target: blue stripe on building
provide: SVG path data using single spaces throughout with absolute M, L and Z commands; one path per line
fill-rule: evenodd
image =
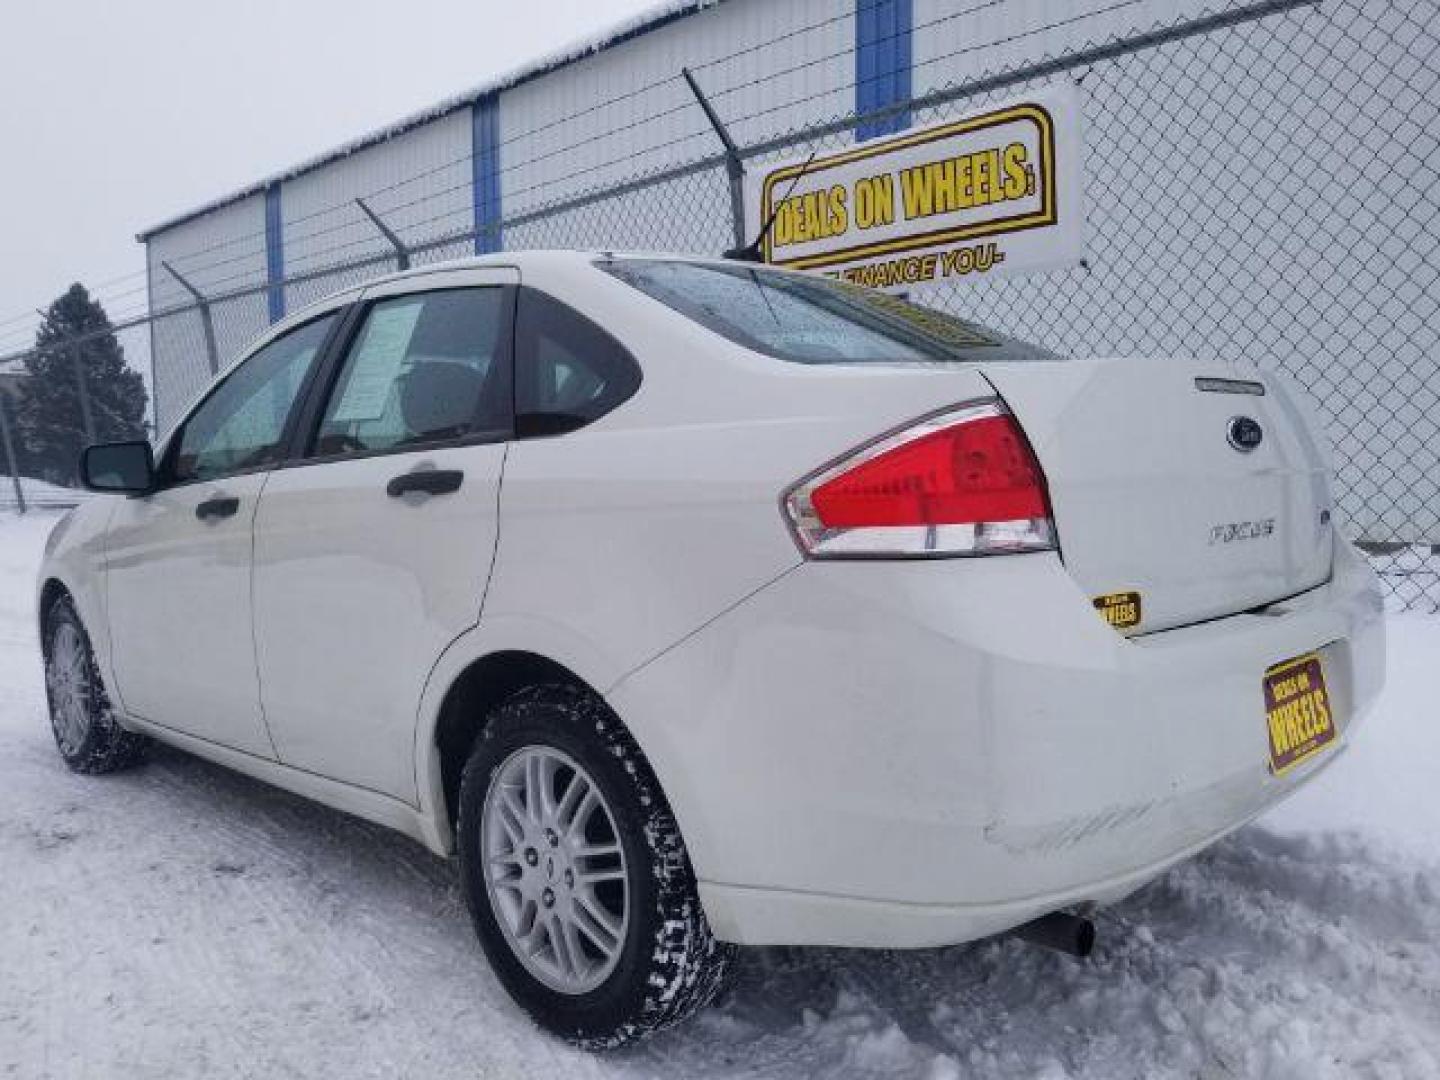
M 269 319 L 273 324 L 285 316 L 284 262 L 281 203 L 281 184 L 277 181 L 271 183 L 265 190 L 265 234 L 267 277 L 267 295 Z
M 472 107 L 472 174 L 475 241 L 475 253 L 482 254 L 502 250 L 500 178 L 499 115 L 498 94 L 489 94 L 477 100 Z
M 911 43 L 913 20 L 911 0 L 856 0 L 855 26 L 856 90 L 856 112 L 861 115 L 911 99 L 912 94 L 912 58 Z M 908 108 L 881 121 L 859 124 L 856 130 L 857 141 L 892 133 L 911 126 L 911 114 Z

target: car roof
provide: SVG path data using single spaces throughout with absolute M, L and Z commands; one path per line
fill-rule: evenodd
M 431 275 L 458 270 L 491 267 L 516 268 L 524 276 L 527 270 L 538 271 L 563 267 L 588 266 L 602 259 L 638 259 L 718 265 L 749 265 L 721 258 L 670 252 L 613 250 L 609 249 L 536 249 L 490 253 L 435 262 L 375 277 L 337 291 L 292 311 L 249 344 L 242 352 L 244 356 L 289 331 L 325 313 L 345 306 L 359 299 L 365 291 L 385 284 L 414 280 L 418 282 Z
M 669 252 L 598 249 L 537 249 L 476 255 L 430 263 L 371 278 L 331 294 L 295 310 L 267 330 L 254 344 L 265 342 L 325 312 L 355 301 L 367 290 L 378 286 L 410 280 L 419 281 L 430 275 L 457 270 L 491 267 L 517 268 L 523 277 L 526 271 L 567 266 L 592 265 L 598 260 L 658 260 L 705 265 L 751 265 L 718 257 Z M 777 267 L 765 267 L 770 270 L 789 272 Z
M 471 256 L 431 263 L 367 280 L 359 288 L 367 288 L 378 284 L 402 280 L 440 271 L 493 266 L 519 268 L 523 275 L 524 269 L 561 265 L 589 264 L 601 259 L 646 259 L 705 264 L 723 264 L 731 261 L 718 257 L 669 252 L 604 249 L 535 249 L 501 252 Z

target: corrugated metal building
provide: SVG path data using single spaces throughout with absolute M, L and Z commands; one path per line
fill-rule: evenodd
M 1440 455 L 1420 410 L 1440 403 L 1435 329 L 1411 322 L 1440 299 L 1436 278 L 1395 272 L 1397 265 L 1440 257 L 1440 241 L 1415 223 L 1436 212 L 1435 184 L 1413 204 L 1416 175 L 1436 168 L 1437 96 L 1434 0 L 1340 0 L 1317 7 L 1291 0 L 1096 0 L 673 0 L 600 41 L 530 66 L 145 232 L 152 312 L 192 301 L 167 264 L 208 297 L 250 291 L 213 308 L 221 363 L 277 317 L 342 285 L 393 269 L 392 247 L 355 200 L 360 199 L 424 262 L 485 250 L 562 246 L 722 251 L 733 238 L 725 169 L 715 166 L 560 212 L 554 204 L 715 154 L 720 145 L 680 73 L 689 67 L 742 148 L 976 80 L 1219 16 L 1212 32 L 1079 66 L 1062 64 L 1044 77 L 1084 79 L 1088 269 L 968 284 L 945 304 L 1070 352 L 1246 355 L 1289 371 L 1315 392 L 1341 454 L 1341 501 L 1359 533 L 1375 539 L 1440 542 Z M 156 427 L 166 431 L 210 377 L 191 326 L 160 318 L 152 326 Z M 838 132 L 824 147 L 949 115 L 973 102 L 899 114 Z M 1402 117 L 1430 147 L 1393 142 Z M 1349 192 L 1365 186 L 1370 202 L 1352 209 Z
M 983 72 L 1018 64 L 1203 8 L 1199 0 L 1146 0 L 1117 7 L 1106 0 L 1077 0 L 1056 20 L 1057 5 L 1039 0 L 719 0 L 674 0 L 599 42 L 522 70 L 145 231 L 139 239 L 146 244 L 152 312 L 188 303 L 192 296 L 163 267 L 168 262 L 204 295 L 223 295 L 260 280 L 278 283 L 216 319 L 220 355 L 227 358 L 272 320 L 340 285 L 331 275 L 302 280 L 320 268 L 389 252 L 390 246 L 353 200 L 360 198 L 408 244 L 500 223 L 582 192 L 611 186 L 668 165 L 714 153 L 717 141 L 679 72 L 690 67 L 742 146 L 835 117 L 860 112 Z M 477 238 L 473 250 L 569 245 L 588 235 L 593 246 L 718 251 L 729 245 L 728 195 L 723 172 L 713 172 L 669 198 L 653 190 L 566 217 L 542 219 Z M 166 341 L 162 324 L 153 342 L 158 426 L 163 430 L 209 378 L 188 340 Z M 425 257 L 452 257 L 465 253 L 463 243 Z

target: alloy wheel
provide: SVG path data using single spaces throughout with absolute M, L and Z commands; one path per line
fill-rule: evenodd
M 577 996 L 595 989 L 611 974 L 623 951 L 630 919 L 630 898 L 625 855 L 610 807 L 593 778 L 568 755 L 550 746 L 526 746 L 512 753 L 494 773 L 482 807 L 481 836 L 484 877 L 493 912 L 509 946 L 527 970 L 552 990 Z
M 52 723 L 63 752 L 68 756 L 77 753 L 89 735 L 91 727 L 90 701 L 91 697 L 90 671 L 86 646 L 77 628 L 71 622 L 61 622 L 54 632 L 46 671 L 52 711 Z

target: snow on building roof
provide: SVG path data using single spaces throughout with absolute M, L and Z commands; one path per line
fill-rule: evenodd
M 596 37 L 580 39 L 381 128 L 237 190 L 167 219 L 138 233 L 136 239 L 140 242 L 185 222 L 263 191 L 272 184 L 285 181 L 392 138 L 435 119 L 471 105 L 483 97 L 515 86 L 652 31 L 704 8 L 713 6 L 721 0 L 657 0 L 645 9 L 612 25 L 607 31 Z

